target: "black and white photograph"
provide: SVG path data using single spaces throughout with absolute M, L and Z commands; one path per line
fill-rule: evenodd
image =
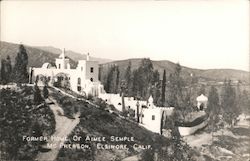
M 0 161 L 250 161 L 250 0 L 91 0 L 1 0 L 0 5 Z

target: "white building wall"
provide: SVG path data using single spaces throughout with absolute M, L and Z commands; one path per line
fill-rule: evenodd
M 106 103 L 114 105 L 114 106 L 118 111 L 122 111 L 122 99 L 119 94 L 114 94 L 106 93 L 102 93 L 104 94 L 99 94 L 99 98 L 103 99 Z
M 86 64 L 86 79 L 89 80 L 93 80 L 93 82 L 97 82 L 98 80 L 99 71 L 98 68 L 99 68 L 98 66 L 98 62 L 96 61 L 87 61 Z
M 55 63 L 56 63 L 57 70 L 58 69 L 71 69 L 67 67 L 71 67 L 69 65 L 69 59 L 61 59 L 57 58 Z
M 41 76 L 50 77 L 50 81 L 48 83 L 49 85 L 53 85 L 54 81 L 56 81 L 57 74 L 63 73 L 64 74 L 69 78 L 70 88 L 73 91 L 82 94 L 97 96 L 99 93 L 99 91 L 103 92 L 103 87 L 99 81 L 98 80 L 98 76 L 99 72 L 98 67 L 98 62 L 94 61 L 92 61 L 80 60 L 76 69 L 72 69 L 66 68 L 70 66 L 69 65 L 67 59 L 66 59 L 58 58 L 60 59 L 56 59 L 56 62 L 57 68 L 48 66 L 49 63 L 45 63 L 42 68 L 32 68 L 33 70 L 32 82 L 36 81 L 36 76 L 40 75 Z M 80 87 L 81 85 L 81 89 L 79 92 L 78 87 L 78 78 L 82 79 L 81 80 Z M 44 85 L 42 81 L 38 81 L 38 85 Z M 93 82 L 91 82 L 90 78 L 93 78 Z M 91 72 L 91 68 L 93 68 L 93 72 Z M 59 63 L 61 68 L 59 70 Z
M 144 124 L 144 127 L 153 132 L 157 133 L 161 133 L 161 126 L 162 110 L 160 109 L 157 108 L 153 109 L 143 109 L 143 116 L 141 118 L 141 122 L 143 126 Z
M 152 107 L 148 107 L 148 104 L 150 104 L 146 101 L 138 101 L 133 99 L 135 98 L 131 97 L 124 97 L 125 108 L 128 109 L 129 109 L 129 107 L 135 111 L 135 118 L 137 118 L 137 102 L 139 102 L 139 112 L 140 118 L 139 120 L 140 124 L 149 130 L 156 133 L 161 133 L 161 122 L 163 113 L 164 111 L 164 117 L 172 115 L 174 108 L 172 107 L 156 107 L 151 101 L 150 106 Z M 108 104 L 112 104 L 118 111 L 122 111 L 122 97 L 118 94 L 102 93 L 104 94 L 100 94 L 99 97 L 100 98 L 107 102 Z M 152 119 L 154 116 L 154 120 Z M 144 108 L 147 107 L 149 108 Z

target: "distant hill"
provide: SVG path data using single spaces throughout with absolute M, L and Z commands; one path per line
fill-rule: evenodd
M 233 80 L 240 80 L 249 83 L 249 72 L 240 70 L 230 69 L 210 69 L 204 70 L 186 67 L 182 65 L 182 75 L 185 77 L 191 74 L 199 78 L 204 79 L 207 81 L 213 80 L 218 81 L 223 81 L 225 78 Z M 115 64 L 119 66 L 120 71 L 123 75 L 123 77 L 130 60 L 131 64 L 132 70 L 138 68 L 142 59 L 138 58 L 139 59 L 131 59 L 116 61 L 111 62 L 102 64 L 104 73 L 107 72 L 109 66 L 113 65 Z M 167 60 L 156 61 L 152 60 L 154 69 L 158 70 L 162 76 L 164 68 L 166 71 L 167 76 L 174 71 L 175 67 L 175 63 L 172 62 Z
M 70 57 L 71 58 L 75 61 L 86 59 L 86 54 L 83 54 L 75 52 L 71 50 L 66 50 L 66 56 Z M 61 49 L 50 46 L 37 46 L 36 48 L 52 53 L 56 54 L 60 54 L 61 53 Z M 99 58 L 94 57 L 90 56 L 90 59 L 96 61 L 98 61 L 100 64 L 103 63 L 111 62 L 112 60 L 109 59 Z
M 240 70 L 230 69 L 212 69 L 204 70 L 191 68 L 183 66 L 182 69 L 182 73 L 184 77 L 191 74 L 191 73 L 197 77 L 203 79 L 207 81 L 211 80 L 222 81 L 226 78 L 233 80 L 240 80 L 249 83 L 249 72 L 244 71 Z M 58 56 L 61 52 L 61 50 L 52 46 L 40 47 L 29 46 L 24 44 L 26 48 L 29 58 L 29 62 L 28 66 L 37 67 L 41 67 L 43 63 L 48 62 L 53 64 Z M 124 72 L 128 65 L 130 60 L 132 64 L 132 69 L 138 68 L 142 59 L 143 58 L 114 61 L 107 59 L 91 57 L 92 61 L 93 60 L 99 61 L 100 65 L 104 67 L 103 73 L 106 73 L 109 65 L 115 64 L 119 65 L 119 69 L 124 76 Z M 0 59 L 6 58 L 9 54 L 13 65 L 14 64 L 16 55 L 17 55 L 19 44 L 12 43 L 0 41 Z M 175 67 L 175 63 L 167 60 L 156 61 L 152 60 L 154 69 L 157 69 L 160 73 L 162 75 L 164 69 L 166 70 L 166 74 L 168 75 L 173 72 Z M 73 68 L 75 68 L 77 64 L 77 60 L 86 59 L 86 55 L 74 52 L 74 51 L 69 50 L 65 53 L 70 59 L 70 63 Z
M 46 62 L 52 63 L 52 65 L 55 61 L 55 57 L 56 59 L 58 56 L 58 54 L 54 54 L 54 53 L 43 50 L 30 46 L 24 44 L 25 47 L 28 55 L 29 60 L 28 65 L 30 67 L 40 67 Z M 3 59 L 7 57 L 9 55 L 11 59 L 12 63 L 13 66 L 15 62 L 15 58 L 18 52 L 19 46 L 19 44 L 10 43 L 1 41 L 0 43 L 0 47 L 1 59 Z M 72 67 L 76 67 L 76 63 L 74 60 L 70 59 L 70 63 Z
M 31 46 L 24 44 L 25 47 L 29 58 L 29 61 L 28 66 L 31 67 L 41 67 L 45 62 L 54 63 L 56 58 L 58 58 L 59 54 L 61 54 L 61 49 L 50 46 L 42 47 Z M 9 55 L 11 59 L 12 63 L 13 66 L 14 64 L 16 55 L 17 55 L 19 44 L 12 43 L 1 41 L 0 42 L 0 59 L 4 59 L 5 58 Z M 66 54 L 70 59 L 70 63 L 72 68 L 75 68 L 77 65 L 77 61 L 79 60 L 86 59 L 86 55 L 74 52 L 75 51 L 68 50 L 67 52 L 66 50 Z M 112 61 L 108 59 L 107 59 L 92 57 L 89 58 L 93 60 L 100 62 L 98 63 L 106 63 Z

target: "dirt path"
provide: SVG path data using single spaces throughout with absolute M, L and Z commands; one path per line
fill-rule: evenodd
M 64 116 L 63 115 L 63 109 L 55 102 L 57 101 L 52 98 L 48 98 L 55 104 L 51 104 L 50 107 L 53 112 L 55 116 L 55 120 L 56 124 L 55 133 L 51 136 L 53 137 L 62 138 L 66 138 L 80 121 L 79 116 L 79 114 L 76 114 L 75 119 L 70 119 Z M 59 152 L 60 148 L 60 144 L 63 144 L 65 140 L 61 139 L 50 139 L 47 144 L 47 145 L 50 144 L 55 146 L 55 148 L 51 148 L 51 150 L 47 152 L 40 152 L 37 156 L 36 160 L 41 161 L 51 161 L 55 160 Z

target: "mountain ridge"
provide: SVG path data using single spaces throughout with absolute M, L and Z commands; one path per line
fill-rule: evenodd
M 247 71 L 236 69 L 230 69 L 226 68 L 222 69 L 202 69 L 192 68 L 184 66 L 182 66 L 182 75 L 185 77 L 191 74 L 201 79 L 205 79 L 207 81 L 223 81 L 226 79 L 230 79 L 234 81 L 236 81 L 240 80 L 246 83 L 250 83 L 250 73 Z M 115 64 L 118 65 L 120 70 L 123 74 L 125 70 L 128 65 L 129 61 L 131 62 L 131 69 L 133 70 L 138 68 L 140 64 L 140 63 L 143 58 L 131 58 L 133 59 L 120 60 L 107 63 L 103 64 L 101 64 L 106 72 L 108 67 Z M 169 75 L 169 74 L 174 72 L 175 65 L 176 64 L 168 60 L 151 60 L 153 64 L 154 70 L 158 70 L 160 74 L 161 78 L 163 73 L 164 69 L 166 70 L 166 74 Z
M 87 55 L 85 54 L 81 54 L 81 53 L 70 50 L 66 50 L 65 53 L 66 51 L 66 56 L 70 57 L 72 59 L 77 62 L 79 60 L 86 59 Z M 62 51 L 61 49 L 53 47 L 54 46 L 35 46 L 36 48 L 59 55 Z M 90 56 L 90 59 L 96 61 L 98 61 L 100 63 L 105 63 L 113 61 L 114 60 L 103 58 L 99 58 Z
M 198 77 L 207 81 L 211 80 L 222 81 L 227 78 L 233 80 L 240 80 L 249 83 L 250 81 L 250 73 L 247 71 L 236 69 L 201 69 L 193 68 L 182 66 L 182 74 L 185 76 L 192 74 Z M 29 60 L 28 67 L 41 67 L 43 63 L 48 62 L 54 64 L 55 60 L 61 52 L 61 50 L 52 46 L 33 46 L 25 45 L 28 54 Z M 139 67 L 140 63 L 143 58 L 133 58 L 122 60 L 114 60 L 99 58 L 91 57 L 91 60 L 95 60 L 100 62 L 100 66 L 107 67 L 113 64 L 117 64 L 122 72 L 126 70 L 128 64 L 130 60 L 132 64 L 132 69 L 135 69 Z M 1 59 L 6 58 L 8 54 L 11 57 L 12 65 L 14 65 L 16 55 L 18 51 L 19 44 L 12 43 L 0 41 L 0 47 Z M 168 75 L 173 72 L 176 64 L 168 60 L 152 60 L 153 65 L 154 69 L 158 70 L 161 76 L 165 68 L 167 76 Z M 72 68 L 75 68 L 78 60 L 82 59 L 86 59 L 86 56 L 68 49 L 65 54 L 70 58 L 70 63 Z M 108 67 L 105 71 L 107 72 Z

